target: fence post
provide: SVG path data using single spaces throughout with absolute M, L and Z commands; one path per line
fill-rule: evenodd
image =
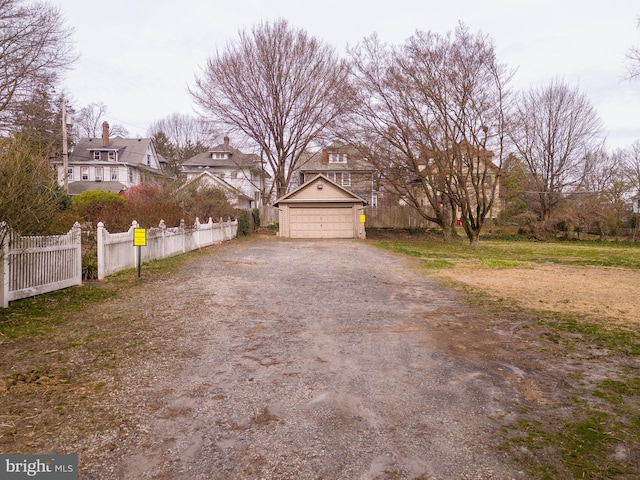
M 186 251 L 186 228 L 184 219 L 181 219 L 179 227 L 179 229 L 181 240 L 181 244 L 182 252 L 185 253 Z
M 200 228 L 201 230 L 201 224 L 199 218 L 200 217 L 196 217 L 194 224 L 194 227 L 196 234 L 195 236 L 197 245 L 197 249 L 201 248 L 202 243 L 201 240 L 201 233 Z
M 82 284 L 82 242 L 81 240 L 82 230 L 81 226 L 79 222 L 75 222 L 72 228 L 72 235 L 73 243 L 75 246 L 76 266 L 76 270 L 74 273 L 74 278 L 78 285 Z
M 142 258 L 138 259 L 139 255 L 141 258 L 141 249 L 139 248 L 133 247 L 134 255 L 134 265 L 138 266 L 136 265 L 142 264 Z M 133 220 L 132 223 L 131 227 L 129 228 L 129 232 L 131 232 L 131 241 L 130 245 L 134 246 L 133 245 L 133 243 L 134 229 L 139 228 L 139 223 L 135 220 Z
M 98 274 L 98 280 L 104 280 L 106 276 L 106 262 L 105 239 L 106 229 L 103 222 L 98 222 L 97 227 L 97 252 Z
M 161 233 L 161 258 L 166 258 L 166 225 L 165 221 L 161 218 L 159 225 L 159 226 Z

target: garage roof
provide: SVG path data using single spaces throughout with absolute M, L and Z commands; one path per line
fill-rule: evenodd
M 365 206 L 368 201 L 359 196 L 321 174 L 318 174 L 307 182 L 285 195 L 275 201 L 273 206 L 277 206 L 281 203 L 360 203 Z

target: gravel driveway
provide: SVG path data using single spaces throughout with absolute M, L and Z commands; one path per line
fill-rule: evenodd
M 411 261 L 358 241 L 289 241 L 273 239 L 231 243 L 185 266 L 175 277 L 154 283 L 152 291 L 136 294 L 127 300 L 135 303 L 154 327 L 148 359 L 119 379 L 120 386 L 114 393 L 113 408 L 130 408 L 135 416 L 130 425 L 96 434 L 92 442 L 112 447 L 86 466 L 89 478 L 242 479 L 496 479 L 524 478 L 522 473 L 495 446 L 495 436 L 516 392 L 511 383 L 484 362 L 442 346 L 453 341 L 460 352 L 478 340 L 469 327 L 475 320 L 472 310 L 456 301 L 455 294 L 441 287 L 412 267 Z M 122 299 L 104 308 L 118 310 Z

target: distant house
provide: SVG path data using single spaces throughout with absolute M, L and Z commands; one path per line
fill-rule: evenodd
M 208 170 L 204 170 L 197 175 L 189 179 L 181 188 L 195 184 L 198 188 L 203 187 L 213 187 L 223 191 L 230 205 L 236 208 L 243 209 L 251 209 L 254 203 L 254 199 L 246 195 L 241 191 L 234 187 L 218 176 Z
M 332 181 L 354 193 L 367 201 L 369 205 L 377 206 L 381 191 L 379 176 L 377 171 L 371 163 L 353 146 L 336 142 L 318 152 L 308 153 L 301 157 L 298 168 L 300 184 L 305 184 L 320 173 Z
M 114 192 L 120 192 L 137 185 L 150 183 L 154 184 L 161 183 L 166 177 L 163 171 L 165 161 L 156 151 L 152 140 L 148 138 L 127 139 L 119 137 L 109 138 L 109 124 L 104 121 L 102 138 L 85 138 L 80 140 L 69 155 L 68 166 L 66 173 L 62 162 L 56 162 L 57 179 L 60 186 L 64 186 L 64 176 L 67 176 L 70 195 L 77 195 L 86 190 L 102 190 Z
M 230 146 L 229 137 L 225 136 L 223 143 L 207 151 L 199 154 L 183 162 L 181 173 L 185 175 L 188 182 L 198 177 L 207 181 L 214 177 L 222 180 L 224 184 L 235 189 L 246 198 L 250 198 L 250 207 L 257 207 L 262 201 L 262 193 L 265 189 L 266 182 L 270 176 L 263 169 L 261 158 L 254 154 L 246 154 L 237 149 Z M 245 202 L 242 198 L 237 208 L 244 208 L 239 205 Z M 208 176 L 203 176 L 203 172 L 208 172 Z
M 488 198 L 495 186 L 495 197 L 487 218 L 497 219 L 504 206 L 504 194 L 501 188 L 502 171 L 492 162 L 493 152 L 485 149 L 481 150 L 467 143 L 463 142 L 446 152 L 428 152 L 427 157 L 420 160 L 418 166 L 418 173 L 409 183 L 413 191 L 413 196 L 421 207 L 431 208 L 429 199 L 425 188 L 431 189 L 434 183 L 442 182 L 443 187 L 442 191 L 437 191 L 435 196 L 441 198 L 444 203 L 447 195 L 444 189 L 444 185 L 447 181 L 451 181 L 451 173 L 442 173 L 438 171 L 438 164 L 453 164 L 456 172 L 453 183 L 460 189 L 464 178 L 466 185 L 467 195 L 460 195 L 464 197 L 468 196 L 471 200 L 471 207 L 475 209 L 476 188 Z M 459 207 L 456 207 L 455 216 L 460 219 L 462 213 Z M 474 185 L 474 181 L 478 183 L 481 179 L 485 182 L 481 185 Z M 422 182 L 426 176 L 430 178 L 427 182 Z M 441 160 L 439 162 L 435 161 L 439 156 Z M 434 196 L 431 190 L 428 195 Z M 437 179 L 440 175 L 443 179 Z

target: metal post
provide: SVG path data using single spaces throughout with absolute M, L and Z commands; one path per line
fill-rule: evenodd
M 63 96 L 62 101 L 62 109 L 61 113 L 62 121 L 62 145 L 63 167 L 64 190 L 67 194 L 69 193 L 68 176 L 68 156 L 67 133 L 66 104 L 66 100 Z

